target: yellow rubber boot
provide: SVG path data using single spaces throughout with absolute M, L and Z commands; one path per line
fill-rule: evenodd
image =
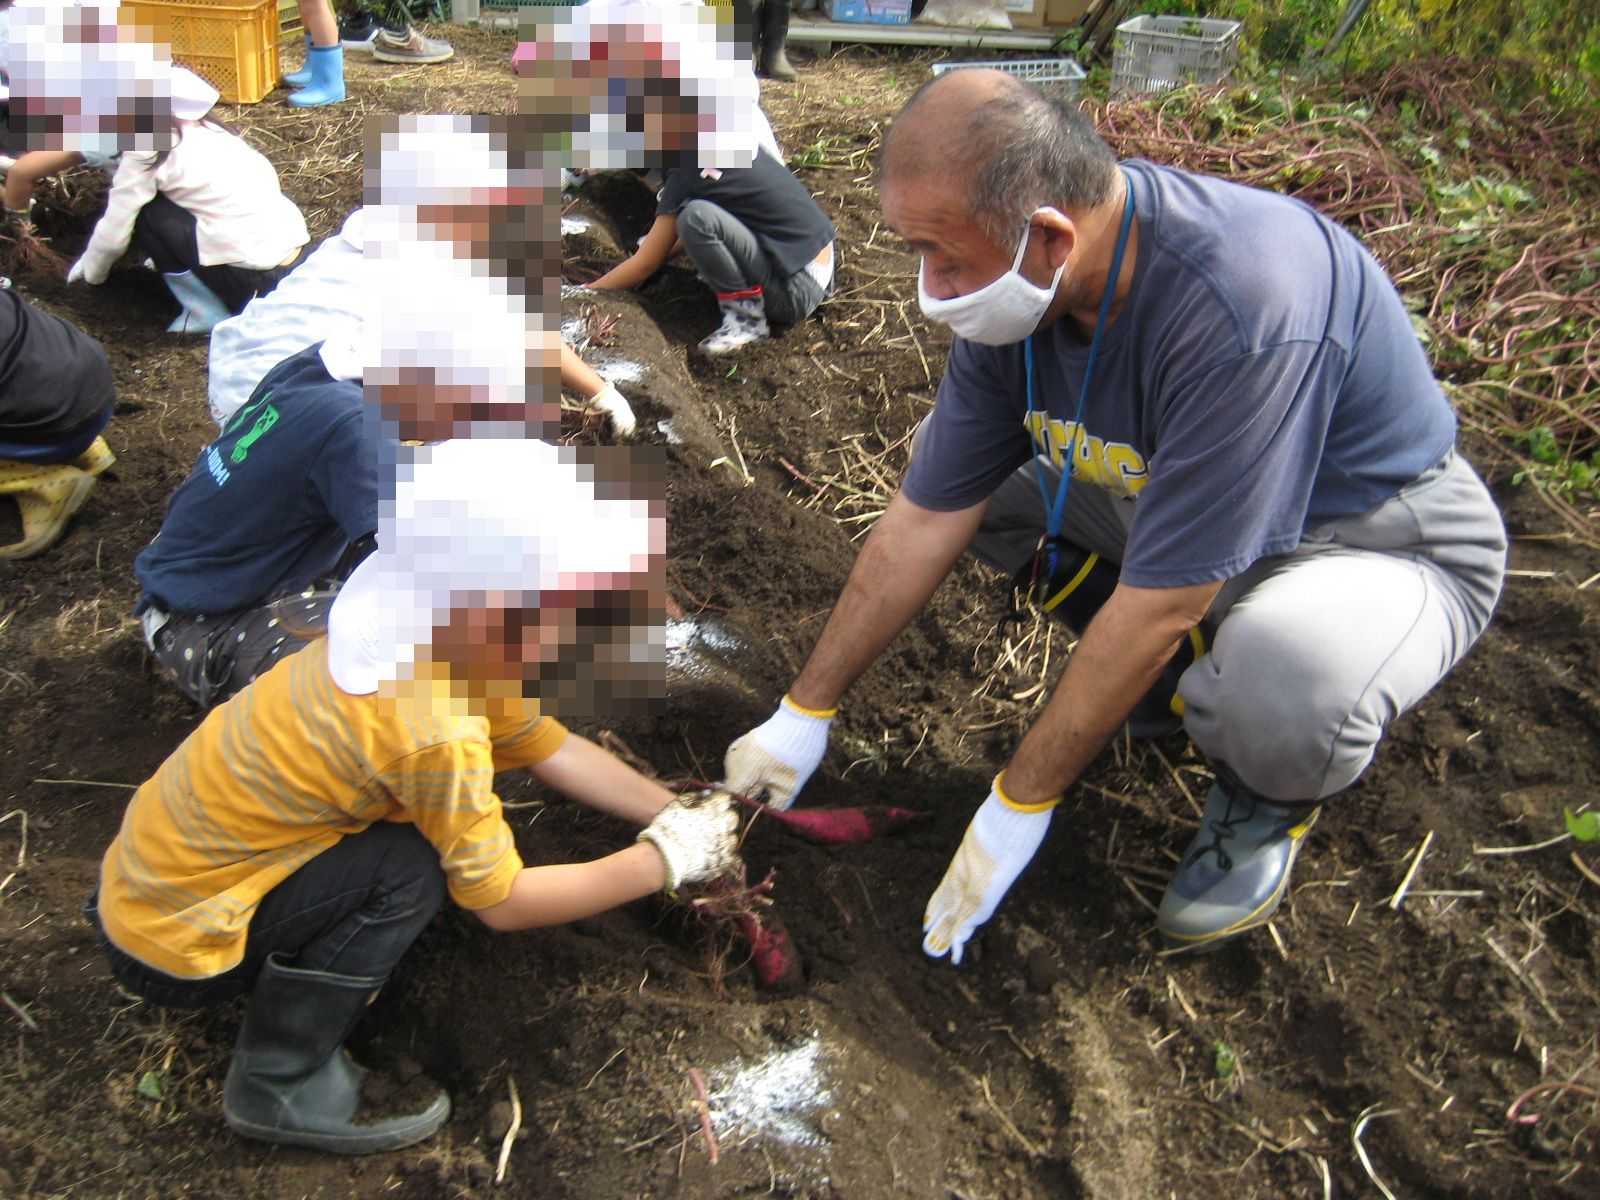
M 46 465 L 0 460 L 0 495 L 14 495 L 24 535 L 20 541 L 0 547 L 0 559 L 24 559 L 43 553 L 60 539 L 71 517 L 79 510 L 94 486 L 96 477 L 72 465 Z
M 89 448 L 72 461 L 72 465 L 93 476 L 98 476 L 115 464 L 116 456 L 102 437 L 97 437 Z

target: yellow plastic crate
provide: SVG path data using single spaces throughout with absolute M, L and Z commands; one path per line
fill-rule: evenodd
M 236 103 L 257 103 L 277 86 L 280 76 L 278 53 L 279 5 L 275 0 L 124 0 L 118 18 L 123 25 L 138 27 L 145 39 L 170 45 L 173 60 L 195 72 L 218 89 L 223 100 Z

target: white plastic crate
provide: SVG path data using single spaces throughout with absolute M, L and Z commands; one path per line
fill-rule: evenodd
M 939 63 L 932 65 L 933 74 L 937 76 L 953 70 L 970 69 L 994 69 L 1010 74 L 1034 84 L 1060 93 L 1064 99 L 1076 99 L 1086 75 L 1084 70 L 1073 58 L 1062 56 L 1053 58 Z
M 1115 34 L 1111 91 L 1113 95 L 1158 92 L 1186 84 L 1211 85 L 1227 79 L 1237 62 L 1240 22 L 1179 16 L 1137 16 L 1119 25 Z

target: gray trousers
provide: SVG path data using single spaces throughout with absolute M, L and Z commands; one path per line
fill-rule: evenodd
M 1497 506 L 1470 464 L 1453 452 L 1373 511 L 1307 530 L 1295 551 L 1260 561 L 1222 587 L 1207 616 L 1215 631 L 1210 650 L 1187 669 L 1179 682 L 1186 731 L 1199 749 L 1265 797 L 1287 802 L 1320 800 L 1344 789 L 1365 771 L 1389 722 L 1433 689 L 1484 630 L 1500 593 L 1506 561 L 1506 532 Z M 976 555 L 1011 576 L 1029 561 L 1044 528 L 1042 500 L 1029 463 L 996 491 L 971 548 Z M 1069 494 L 1063 536 L 1115 563 L 1123 558 L 1136 501 L 1079 484 Z M 1060 472 L 1041 459 L 1052 496 Z
M 753 233 L 731 213 L 709 200 L 697 199 L 685 203 L 678 217 L 677 231 L 701 278 L 717 293 L 739 292 L 757 286 L 762 287 L 767 318 L 780 325 L 794 325 L 809 316 L 826 296 L 823 289 L 804 269 L 784 278 L 775 275 L 771 261 Z

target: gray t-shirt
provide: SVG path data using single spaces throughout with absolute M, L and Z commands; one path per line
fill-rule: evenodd
M 1076 445 L 1073 488 L 1092 484 L 1138 500 L 1120 578 L 1136 587 L 1171 587 L 1227 580 L 1261 558 L 1293 550 L 1306 528 L 1373 509 L 1441 458 L 1454 443 L 1456 422 L 1392 282 L 1355 238 L 1298 200 L 1135 160 L 1123 165 L 1133 188 L 1138 229 L 1137 261 L 1130 300 L 1104 335 L 1081 438 L 1073 427 L 1089 344 L 1074 321 L 1062 319 L 1034 337 L 1036 416 L 1030 442 L 1023 343 L 992 348 L 955 339 L 928 427 L 902 487 L 909 500 L 946 512 L 977 504 L 1036 452 L 1063 462 L 1063 448 Z

